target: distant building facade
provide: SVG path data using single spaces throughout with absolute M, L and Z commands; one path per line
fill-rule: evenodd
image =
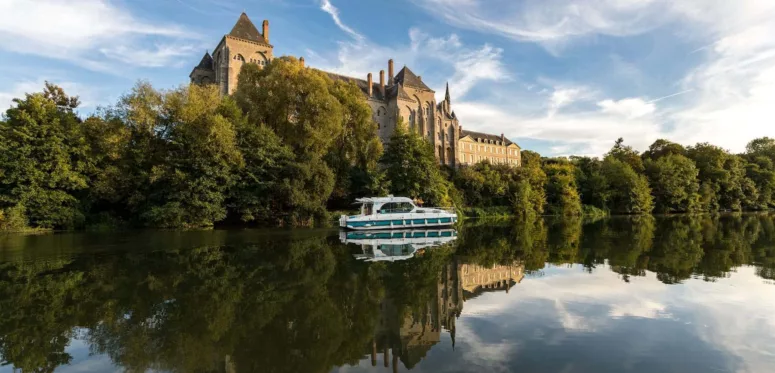
M 446 88 L 444 101 L 436 103 L 435 92 L 423 82 L 422 78 L 405 66 L 394 75 L 394 63 L 392 59 L 388 61 L 387 78 L 383 69 L 379 73 L 379 80 L 375 81 L 371 73 L 364 79 L 345 76 L 325 71 L 331 79 L 352 82 L 360 88 L 372 110 L 372 116 L 378 127 L 378 135 L 383 142 L 387 142 L 400 121 L 409 129 L 418 133 L 433 145 L 436 156 L 440 163 L 453 167 L 473 164 L 486 160 L 492 163 L 521 166 L 520 147 L 502 134 L 500 136 L 464 130 L 452 107 L 448 84 Z M 246 14 L 242 13 L 231 32 L 223 37 L 211 55 L 207 52 L 189 76 L 193 84 L 216 84 L 223 95 L 232 93 L 236 89 L 238 73 L 244 63 L 254 63 L 262 67 L 270 63 L 273 58 L 273 47 L 269 42 L 269 22 L 264 19 L 261 32 L 255 27 Z

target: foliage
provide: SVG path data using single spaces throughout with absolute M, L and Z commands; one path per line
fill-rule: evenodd
M 608 156 L 602 163 L 602 172 L 606 181 L 608 193 L 608 201 L 606 206 L 608 210 L 614 213 L 631 214 L 647 214 L 651 212 L 653 208 L 653 203 L 651 193 L 647 179 L 642 175 L 637 174 L 630 165 L 612 156 Z
M 567 163 L 549 163 L 542 168 L 546 174 L 547 179 L 546 190 L 546 202 L 548 209 L 552 214 L 567 215 L 581 215 L 581 201 L 577 189 L 575 178 L 575 172 L 573 164 Z
M 678 212 L 692 212 L 698 210 L 700 206 L 699 185 L 697 178 L 699 172 L 691 160 L 681 154 L 670 154 L 654 159 L 646 160 L 646 173 L 654 198 L 656 211 L 665 213 Z
M 605 158 L 613 158 L 630 166 L 632 170 L 639 174 L 643 173 L 645 169 L 640 155 L 632 147 L 624 145 L 624 141 L 623 138 L 618 138 L 611 150 L 605 156 Z
M 59 87 L 46 82 L 43 92 L 26 94 L 24 99 L 13 99 L 15 106 L 6 111 L 4 121 L 0 122 L 0 203 L 0 209 L 24 209 L 15 216 L 26 216 L 28 221 L 25 225 L 48 228 L 72 228 L 80 225 L 85 219 L 79 207 L 79 194 L 88 188 L 88 179 L 85 171 L 88 167 L 88 147 L 80 129 L 81 121 L 74 112 L 79 103 L 78 98 L 69 96 Z
M 394 194 L 422 200 L 425 204 L 441 206 L 452 206 L 456 204 L 453 200 L 454 192 L 454 186 L 443 176 L 437 161 L 431 144 L 426 141 L 413 131 L 407 131 L 400 120 L 387 146 L 387 150 L 380 161 L 385 168 L 387 178 L 391 183 L 389 189 Z

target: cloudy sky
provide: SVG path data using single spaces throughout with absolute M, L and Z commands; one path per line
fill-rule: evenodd
M 523 0 L 103 0 L 0 0 L 0 108 L 7 108 L 12 98 L 39 89 L 47 79 L 82 97 L 83 114 L 113 102 L 139 79 L 148 80 L 158 87 L 169 88 L 186 83 L 191 69 L 207 49 L 212 50 L 244 10 L 258 26 L 263 19 L 270 19 L 270 39 L 277 55 L 304 56 L 309 65 L 359 77 L 387 68 L 387 60 L 392 57 L 399 66 L 408 65 L 442 97 L 445 82 L 450 84 L 453 107 L 465 128 L 504 134 L 526 148 L 548 155 L 603 154 L 619 136 L 641 151 L 659 137 L 687 144 L 706 141 L 740 152 L 751 138 L 775 134 L 775 1 L 757 0 Z

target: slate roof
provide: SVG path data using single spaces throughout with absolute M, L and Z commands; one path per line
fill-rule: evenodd
M 206 52 L 199 64 L 194 68 L 197 69 L 213 70 L 213 60 L 209 53 L 210 52 Z
M 368 95 L 368 81 L 366 80 L 352 77 L 341 75 L 335 73 L 319 70 L 328 75 L 332 80 L 337 81 L 354 82 L 364 94 Z M 372 98 L 379 100 L 384 100 L 378 82 L 372 81 Z
M 408 67 L 404 66 L 398 73 L 393 80 L 397 83 L 400 83 L 405 86 L 411 86 L 429 90 L 433 91 L 419 79 Z
M 252 22 L 251 22 L 246 13 L 243 12 L 229 34 L 228 35 L 239 38 L 264 44 L 268 44 L 268 43 Z
M 462 130 L 461 137 L 470 136 L 476 139 L 480 139 L 496 141 L 501 141 L 501 137 L 497 135 L 488 134 L 484 133 L 465 130 Z M 515 143 L 505 137 L 505 145 L 507 146 Z

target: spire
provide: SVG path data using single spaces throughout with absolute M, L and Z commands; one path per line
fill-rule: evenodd
M 447 81 L 446 86 L 445 101 L 448 103 L 450 103 L 451 99 L 450 101 L 449 85 Z

